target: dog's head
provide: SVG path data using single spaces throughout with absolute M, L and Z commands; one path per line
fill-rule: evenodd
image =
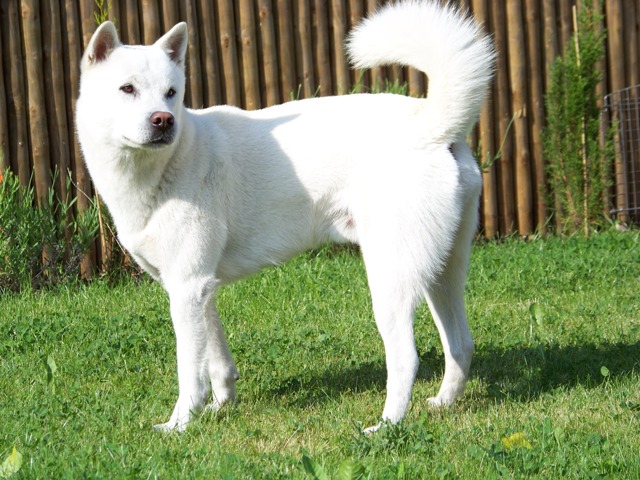
M 179 23 L 151 46 L 126 46 L 121 44 L 114 24 L 106 21 L 96 30 L 82 58 L 81 69 L 80 97 L 77 104 L 77 121 L 80 138 L 89 137 L 101 144 L 121 149 L 146 150 L 158 150 L 173 144 L 180 134 L 185 84 L 184 67 L 188 36 L 186 23 Z

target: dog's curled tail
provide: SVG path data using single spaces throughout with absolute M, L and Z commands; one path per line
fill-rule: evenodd
M 436 1 L 405 0 L 400 2 L 387 4 L 352 30 L 347 40 L 347 50 L 354 67 L 367 68 L 392 64 L 409 65 L 427 74 L 429 81 L 428 87 L 427 134 L 430 141 L 449 144 L 468 134 L 476 121 L 493 73 L 495 54 L 492 42 L 475 21 L 456 7 Z

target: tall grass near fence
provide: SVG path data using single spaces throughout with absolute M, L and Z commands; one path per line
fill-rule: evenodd
M 40 287 L 78 278 L 80 271 L 80 261 L 95 238 L 98 226 L 96 207 L 89 208 L 77 216 L 72 213 L 76 201 L 59 198 L 53 188 L 49 188 L 47 193 L 37 206 L 34 188 L 30 186 L 23 186 L 16 175 L 8 171 L 0 172 L 0 292 L 22 290 Z M 54 174 L 53 183 L 58 179 Z

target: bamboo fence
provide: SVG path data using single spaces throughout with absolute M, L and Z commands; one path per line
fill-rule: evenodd
M 140 0 L 105 0 L 109 19 L 114 21 L 125 44 L 151 43 L 180 20 L 189 23 L 186 105 L 196 108 L 218 104 L 230 104 L 253 110 L 298 98 L 371 91 L 390 82 L 407 83 L 410 95 L 425 95 L 429 83 L 425 76 L 408 68 L 392 67 L 363 71 L 350 70 L 345 58 L 344 36 L 362 16 L 378 7 L 384 0 Z M 482 108 L 479 125 L 472 139 L 484 170 L 481 210 L 482 233 L 488 237 L 517 233 L 524 236 L 546 229 L 549 213 L 549 195 L 540 135 L 545 122 L 544 93 L 549 83 L 551 64 L 571 38 L 573 0 L 458 0 L 463 7 L 468 8 L 493 36 L 498 52 L 497 68 L 489 99 Z M 73 113 L 78 90 L 80 57 L 97 25 L 94 15 L 98 10 L 95 0 L 0 0 L 0 168 L 11 168 L 25 185 L 33 181 L 39 199 L 52 185 L 61 198 L 78 198 L 76 208 L 81 211 L 87 208 L 95 194 L 76 142 Z M 603 4 L 607 33 L 606 57 L 601 64 L 603 79 L 599 88 L 600 96 L 640 83 L 639 49 L 640 0 L 604 0 Z M 624 164 L 615 161 L 614 208 L 624 211 Z M 104 262 L 108 247 L 101 241 L 82 265 L 85 272 Z M 59 172 L 54 186 L 51 173 L 56 166 Z M 71 176 L 71 188 L 68 192 L 67 174 Z M 581 2 L 600 3 L 596 0 L 577 0 Z

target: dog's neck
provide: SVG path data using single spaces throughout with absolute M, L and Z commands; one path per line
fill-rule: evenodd
M 172 181 L 169 177 L 172 165 L 176 160 L 175 152 L 181 151 L 180 143 L 185 141 L 182 134 L 170 147 L 156 150 L 124 150 L 107 146 L 98 146 L 93 154 L 86 152 L 87 161 L 96 190 L 106 204 L 112 216 L 119 234 L 131 234 L 143 231 L 153 212 L 157 209 L 158 203 L 163 201 L 162 195 L 163 185 Z M 183 132 L 188 130 L 183 128 Z

